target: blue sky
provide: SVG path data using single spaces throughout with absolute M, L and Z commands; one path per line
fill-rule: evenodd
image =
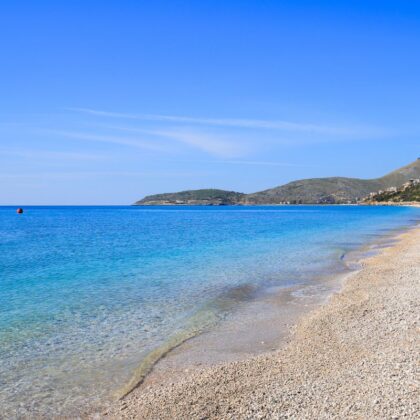
M 0 15 L 0 204 L 128 204 L 147 194 L 208 187 L 251 192 L 275 186 L 298 178 L 328 176 L 376 177 L 416 159 L 419 154 L 420 118 L 420 2 L 414 1 L 169 1 L 38 1 L 5 2 Z

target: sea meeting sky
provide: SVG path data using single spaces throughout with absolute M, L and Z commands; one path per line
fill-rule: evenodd
M 2 1 L 0 14 L 0 204 L 129 204 L 147 194 L 211 187 L 248 192 L 269 188 L 298 178 L 328 176 L 376 177 L 416 159 L 420 153 L 420 1 L 361 1 L 214 1 L 52 1 Z

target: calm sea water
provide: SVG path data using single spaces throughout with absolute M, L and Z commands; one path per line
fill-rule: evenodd
M 420 219 L 420 209 L 398 207 L 310 206 L 268 207 L 27 207 L 23 215 L 17 215 L 14 208 L 0 207 L 0 404 L 2 415 L 9 417 L 34 414 L 46 415 L 75 413 L 78 408 L 99 405 L 125 384 L 141 361 L 149 352 L 165 344 L 175 335 L 192 328 L 208 328 L 235 308 L 228 296 L 235 296 L 239 299 L 252 298 L 252 294 L 264 287 L 309 284 L 313 276 L 337 267 L 343 253 L 373 240 L 378 235 L 413 224 Z

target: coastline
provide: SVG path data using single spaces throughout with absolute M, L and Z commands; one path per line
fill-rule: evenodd
M 332 295 L 325 304 L 305 315 L 300 319 L 289 340 L 275 350 L 242 360 L 176 373 L 170 381 L 159 380 L 151 381 L 114 404 L 106 413 L 111 418 L 204 418 L 247 418 L 260 415 L 280 417 L 288 415 L 297 415 L 301 417 L 339 415 L 369 417 L 380 416 L 381 412 L 386 416 L 401 409 L 408 410 L 408 414 L 413 413 L 416 395 L 404 392 L 398 402 L 382 391 L 385 387 L 391 393 L 405 388 L 401 384 L 394 389 L 381 373 L 374 369 L 376 365 L 371 359 L 379 359 L 385 373 L 393 369 L 394 359 L 401 355 L 401 345 L 387 346 L 388 317 L 397 311 L 402 319 L 392 321 L 406 325 L 413 320 L 404 318 L 406 306 L 419 295 L 417 280 L 418 276 L 420 228 L 418 226 L 400 235 L 396 244 L 391 247 L 382 249 L 375 255 L 361 261 L 362 269 L 348 275 L 340 292 Z M 397 303 L 384 293 L 380 295 L 378 287 L 387 292 L 391 291 L 401 293 L 403 298 L 397 308 L 387 306 Z M 372 350 L 372 344 L 378 348 L 385 347 L 392 358 L 388 360 Z M 369 322 L 376 328 L 371 338 L 368 333 Z M 413 348 L 407 350 L 409 362 L 413 362 Z M 378 318 L 384 318 L 384 325 L 377 324 Z M 369 302 L 380 300 L 382 307 Z M 371 383 L 363 394 L 364 383 Z M 372 372 L 371 376 L 364 368 L 365 364 Z M 408 374 L 408 379 L 414 383 L 416 379 Z M 356 367 L 349 365 L 352 360 L 358 363 Z M 350 394 L 343 391 L 351 385 Z M 349 400 L 349 395 L 356 396 Z M 395 285 L 397 279 L 402 281 Z M 362 336 L 366 342 L 361 342 Z

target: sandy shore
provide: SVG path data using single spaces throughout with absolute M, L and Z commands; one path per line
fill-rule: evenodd
M 395 246 L 381 250 L 380 254 L 363 261 L 361 270 L 350 275 L 340 293 L 334 294 L 326 304 L 303 317 L 294 330 L 292 338 L 285 347 L 244 361 L 228 363 L 173 377 L 170 383 L 158 383 L 137 389 L 109 409 L 106 414 L 110 418 L 162 419 L 263 418 L 355 418 L 359 419 L 420 418 L 419 365 L 420 343 L 419 339 L 420 299 L 420 227 L 401 235 Z

